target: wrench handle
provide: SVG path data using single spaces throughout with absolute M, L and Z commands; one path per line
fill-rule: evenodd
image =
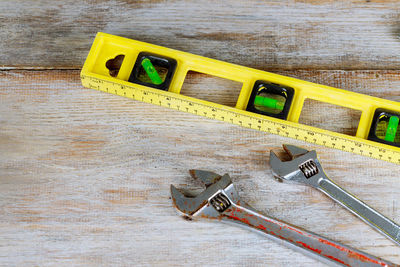
M 395 223 L 369 206 L 363 202 L 340 187 L 331 180 L 326 178 L 321 178 L 318 182 L 319 186 L 318 189 L 343 206 L 368 224 L 375 229 L 399 245 L 400 245 L 400 226 Z
M 270 238 L 289 247 L 330 265 L 334 264 L 340 266 L 397 266 L 397 265 L 347 246 L 289 224 L 260 214 L 250 207 L 246 207 L 233 204 L 221 214 L 224 221 L 238 224 L 247 228 L 249 227 L 268 236 Z

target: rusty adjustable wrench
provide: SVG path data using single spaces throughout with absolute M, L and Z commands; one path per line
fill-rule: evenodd
M 256 230 L 272 239 L 304 253 L 330 265 L 349 266 L 398 266 L 392 263 L 352 248 L 305 230 L 265 215 L 263 215 L 241 201 L 236 191 L 228 174 L 221 176 L 212 172 L 197 170 L 190 170 L 192 177 L 200 179 L 206 186 L 206 189 L 195 197 L 190 197 L 183 194 L 175 187 L 171 184 L 171 193 L 174 205 L 180 212 L 192 219 L 199 218 L 214 219 L 232 223 L 236 223 L 249 229 Z
M 280 180 L 295 182 L 305 184 L 318 189 L 346 208 L 372 227 L 399 245 L 400 245 L 400 226 L 375 210 L 340 187 L 327 177 L 319 161 L 315 150 L 311 151 L 292 145 L 283 145 L 284 149 L 291 159 L 288 161 L 281 161 L 272 150 L 270 154 L 270 163 L 274 176 Z

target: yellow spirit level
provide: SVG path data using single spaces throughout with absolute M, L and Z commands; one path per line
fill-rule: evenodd
M 98 33 L 81 72 L 81 79 L 84 86 L 137 100 L 207 117 L 254 129 L 297 139 L 366 156 L 400 164 L 400 104 L 396 102 L 360 94 L 284 76 L 211 59 L 171 49 L 103 33 Z M 312 99 L 361 111 L 360 120 L 355 137 L 298 123 L 305 99 Z M 235 108 L 182 95 L 180 91 L 188 71 L 195 71 L 243 83 Z

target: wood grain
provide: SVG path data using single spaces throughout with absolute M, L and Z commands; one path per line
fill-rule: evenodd
M 317 150 L 327 173 L 339 184 L 396 222 L 400 223 L 400 166 L 206 119 L 84 88 L 80 85 L 79 72 L 96 33 L 102 31 L 251 67 L 275 71 L 282 74 L 400 102 L 400 7 L 397 1 L 370 0 L 334 1 L 330 0 L 242 1 L 148 1 L 102 0 L 77 2 L 72 0 L 50 1 L 0 0 L 0 266 L 299 266 L 323 266 L 317 262 L 249 231 L 217 223 L 187 221 L 178 215 L 172 206 L 169 191 L 169 184 L 187 188 L 200 189 L 200 185 L 189 178 L 188 169 L 197 168 L 230 173 L 243 200 L 264 213 L 400 264 L 400 248 L 320 193 L 312 189 L 297 185 L 279 183 L 272 179 L 268 158 L 269 151 L 287 142 Z M 237 90 L 234 83 L 199 74 L 191 74 L 183 85 L 185 94 L 233 106 Z M 353 133 L 358 121 L 351 110 L 339 111 L 336 107 L 313 103 L 304 110 L 301 122 L 346 133 Z M 334 116 L 336 124 L 328 122 Z
M 217 223 L 188 221 L 179 216 L 172 206 L 169 191 L 169 184 L 187 188 L 200 189 L 200 185 L 190 179 L 187 170 L 197 168 L 230 173 L 243 200 L 261 211 L 288 222 L 400 264 L 400 248 L 320 193 L 304 186 L 276 182 L 272 177 L 268 161 L 268 152 L 287 142 L 317 150 L 328 175 L 339 184 L 393 220 L 400 223 L 400 176 L 400 166 L 231 125 L 85 88 L 80 85 L 79 71 L 0 71 L 0 266 L 30 266 L 34 265 L 57 266 L 83 265 L 152 266 L 323 266 L 313 260 L 246 230 Z M 303 71 L 283 71 L 279 73 L 350 90 L 399 101 L 400 71 Z M 215 95 L 216 101 L 224 101 L 230 88 L 221 86 Z M 207 78 L 200 75 L 189 78 L 188 85 Z
M 25 68 L 76 69 L 81 67 L 96 33 L 102 31 L 230 62 L 267 70 L 276 69 L 400 69 L 400 7 L 397 1 L 356 0 L 324 1 L 307 0 L 301 1 L 288 0 L 280 1 L 235 0 L 228 3 L 208 0 L 204 1 L 141 1 L 104 0 L 76 2 L 71 0 L 56 1 L 44 0 L 37 1 L 5 0 L 0 2 L 0 65 L 3 69 L 16 68 Z

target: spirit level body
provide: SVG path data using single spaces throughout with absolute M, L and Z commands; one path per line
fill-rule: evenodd
M 221 120 L 258 130 L 269 132 L 351 152 L 400 164 L 400 148 L 367 139 L 376 109 L 385 109 L 400 114 L 400 103 L 314 83 L 212 59 L 180 51 L 125 38 L 104 33 L 98 33 L 83 67 L 81 72 L 82 84 L 87 87 L 104 91 L 135 99 L 192 113 L 215 119 Z M 355 137 L 309 126 L 298 123 L 305 99 L 310 99 L 358 110 L 362 113 Z M 195 71 L 242 83 L 242 88 L 234 108 L 182 95 L 180 91 L 188 71 Z M 247 106 L 255 83 L 261 80 L 283 85 L 294 88 L 294 95 L 286 121 L 279 119 L 246 111 Z M 152 88 L 139 84 L 128 82 L 137 58 L 140 52 L 145 52 L 176 60 L 177 64 L 167 91 Z M 111 76 L 106 66 L 107 61 L 119 55 L 125 56 L 116 78 Z

